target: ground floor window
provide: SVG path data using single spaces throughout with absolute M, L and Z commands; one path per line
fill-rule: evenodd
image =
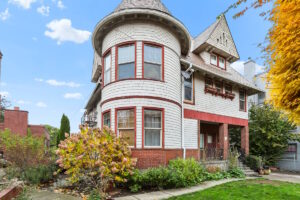
M 135 145 L 135 109 L 133 108 L 131 109 L 127 109 L 117 110 L 117 135 L 125 139 L 125 141 L 130 145 L 128 146 L 134 147 Z
M 144 146 L 147 147 L 162 147 L 162 143 L 163 119 L 163 114 L 162 110 L 145 109 L 144 112 Z
M 106 111 L 108 112 L 104 112 L 103 115 L 103 126 L 106 126 L 110 128 L 111 126 L 111 122 L 110 111 Z

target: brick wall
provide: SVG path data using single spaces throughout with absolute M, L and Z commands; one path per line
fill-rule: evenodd
M 45 135 L 46 129 L 45 131 L 45 126 L 41 125 L 28 125 L 28 129 L 29 127 L 33 136 L 43 137 L 47 135 Z
M 10 129 L 12 133 L 14 133 L 19 134 L 23 136 L 27 135 L 28 119 L 28 112 L 19 110 L 19 108 L 15 108 L 15 110 L 5 110 L 4 113 L 5 119 L 4 117 L 4 122 L 2 127 L 5 129 Z

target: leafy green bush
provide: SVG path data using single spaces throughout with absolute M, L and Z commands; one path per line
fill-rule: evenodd
M 93 190 L 90 194 L 88 200 L 101 200 L 102 199 L 101 196 L 97 190 Z
M 240 169 L 234 168 L 227 172 L 219 171 L 215 173 L 210 173 L 201 165 L 193 159 L 189 159 L 185 160 L 181 159 L 171 160 L 167 167 L 151 168 L 143 171 L 135 170 L 129 181 L 128 185 L 131 192 L 137 192 L 142 189 L 165 189 L 174 188 L 187 187 L 195 185 L 208 180 L 218 180 L 226 178 L 240 178 L 244 177 L 244 173 Z
M 250 155 L 246 157 L 246 165 L 250 167 L 253 170 L 257 171 L 262 168 L 262 159 L 263 158 L 252 155 Z
M 57 169 L 56 165 L 52 164 L 53 165 L 42 165 L 35 167 L 29 168 L 24 171 L 21 176 L 21 179 L 30 183 L 33 184 L 45 183 L 48 182 L 53 179 L 53 174 Z

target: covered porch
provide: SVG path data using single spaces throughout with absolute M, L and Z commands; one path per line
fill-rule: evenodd
M 249 154 L 249 130 L 248 126 L 240 126 L 224 123 L 220 123 L 204 121 L 201 121 L 198 123 L 200 127 L 198 127 L 200 131 L 199 132 L 199 158 L 201 161 L 224 160 L 228 159 L 229 152 L 231 147 L 236 148 L 243 154 Z M 229 132 L 234 127 L 235 129 L 235 135 L 233 136 L 235 141 L 238 139 L 239 140 L 238 144 L 233 144 L 230 140 L 230 136 Z

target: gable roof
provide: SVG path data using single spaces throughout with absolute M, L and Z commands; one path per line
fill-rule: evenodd
M 204 50 L 208 49 L 222 55 L 222 53 L 225 57 L 230 58 L 229 61 L 231 62 L 235 61 L 239 59 L 239 55 L 231 33 L 225 16 L 224 14 L 221 14 L 215 22 L 193 40 L 194 45 L 193 46 L 192 52 L 193 52 L 197 54 Z M 219 38 L 222 34 L 220 33 L 223 33 L 223 37 L 219 39 Z M 224 40 L 224 34 L 226 35 Z M 225 38 L 226 40 L 226 46 L 225 43 Z M 227 42 L 228 40 L 228 44 L 227 46 Z
M 167 8 L 165 6 L 160 0 L 149 0 L 145 1 L 137 0 L 123 0 L 115 10 L 114 12 L 118 12 L 122 10 L 129 9 L 147 9 L 160 11 L 171 15 L 171 14 Z
M 226 66 L 226 70 L 221 69 L 205 63 L 200 56 L 197 55 L 191 52 L 188 56 L 184 57 L 181 58 L 181 62 L 190 63 L 192 63 L 193 67 L 197 70 L 219 78 L 224 80 L 229 83 L 233 84 L 237 84 L 241 86 L 246 88 L 248 91 L 249 96 L 258 92 L 264 92 L 264 91 L 254 85 L 245 78 L 238 72 L 230 66 Z

